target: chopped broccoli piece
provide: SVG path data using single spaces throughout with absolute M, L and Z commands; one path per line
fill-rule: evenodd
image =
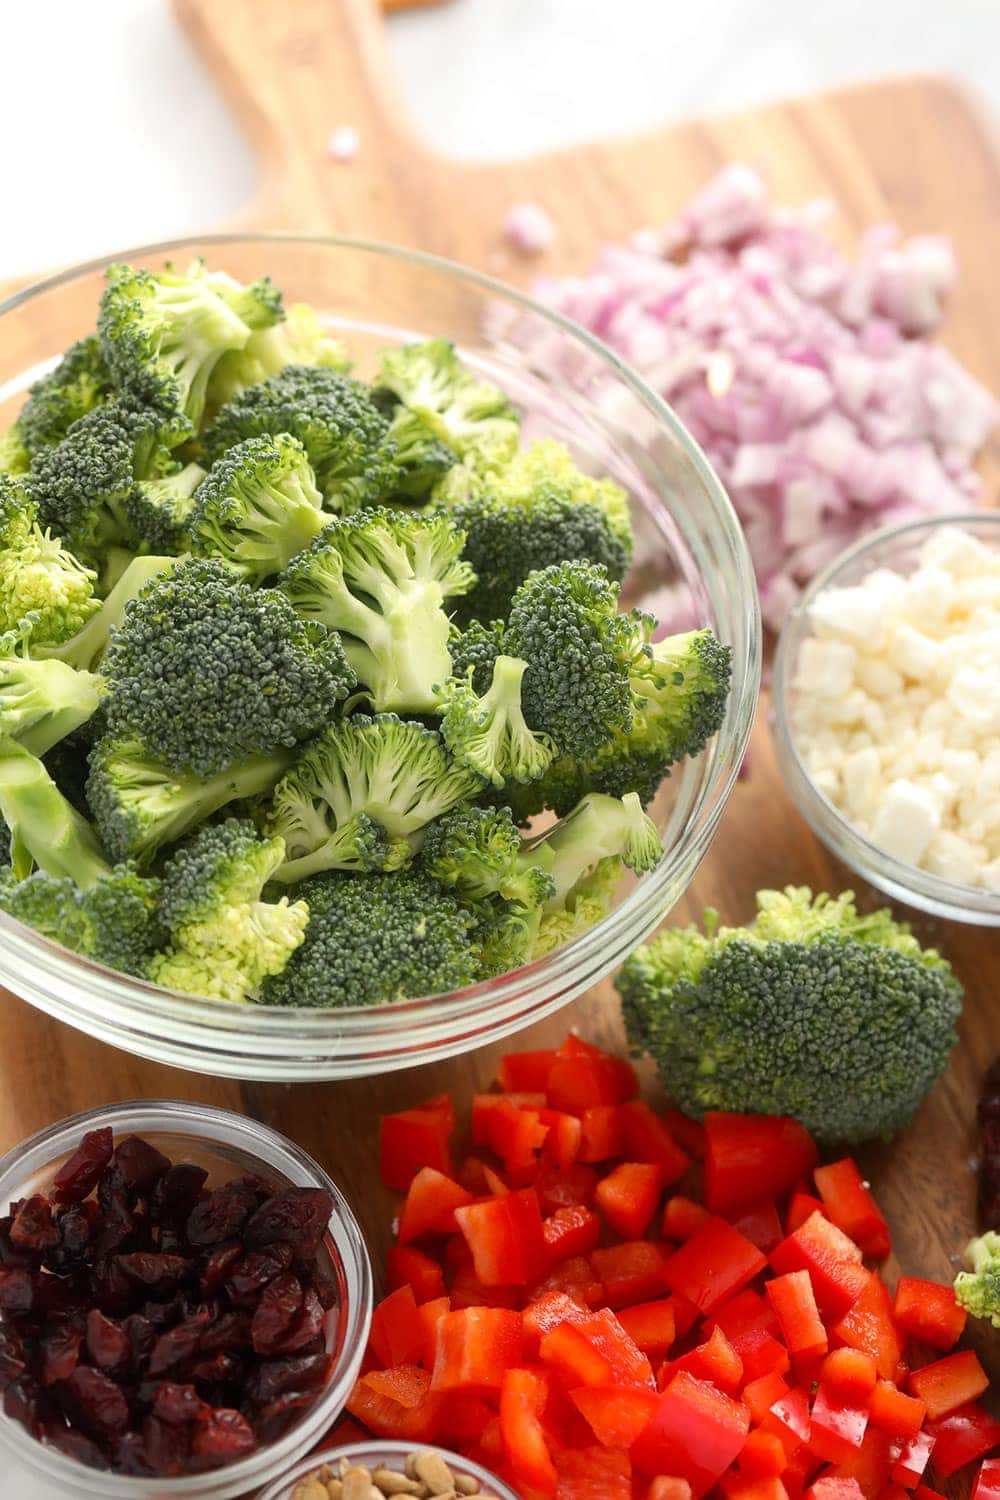
M 288 563 L 317 537 L 328 520 L 305 452 L 298 440 L 286 434 L 244 440 L 218 459 L 197 489 L 189 523 L 192 552 L 219 557 L 238 570 L 247 581 L 258 584 L 287 567 Z
M 169 770 L 139 742 L 106 737 L 98 741 L 91 753 L 86 792 L 89 807 L 104 844 L 115 858 L 147 865 L 164 846 L 175 842 L 195 825 L 201 823 L 224 806 L 270 791 L 291 762 L 292 752 L 285 750 L 251 756 L 209 777 Z
M 121 625 L 127 605 L 152 581 L 170 572 L 179 564 L 176 556 L 139 556 L 130 561 L 105 599 L 80 629 L 56 646 L 31 646 L 38 656 L 57 658 L 79 669 L 94 670 L 99 663 L 112 635 Z
M 285 855 L 281 838 L 263 839 L 249 820 L 231 819 L 201 828 L 167 860 L 163 869 L 156 917 L 169 934 L 169 946 L 149 962 L 148 976 L 162 986 L 203 997 L 232 1001 L 249 999 L 269 976 L 279 975 L 303 939 L 310 913 L 305 901 L 264 901 L 261 894 Z
M 502 787 L 507 781 L 530 782 L 543 775 L 555 755 L 555 747 L 549 735 L 534 733 L 526 724 L 521 701 L 525 661 L 500 654 L 494 661 L 491 685 L 485 695 L 477 695 L 472 684 L 474 669 L 470 668 L 464 680 L 454 677 L 444 684 L 441 694 L 441 731 L 445 741 L 457 759 L 497 787 Z
M 532 958 L 542 957 L 576 938 L 594 926 L 608 914 L 622 877 L 623 863 L 621 857 L 610 855 L 600 859 L 590 872 L 582 876 L 566 895 L 561 906 L 543 910 L 530 952 Z
M 322 728 L 355 682 L 337 635 L 320 624 L 302 621 L 279 590 L 255 590 L 237 579 L 225 564 L 213 559 L 183 560 L 169 576 L 152 581 L 128 606 L 101 663 L 108 681 L 107 726 L 111 735 L 152 745 L 168 769 L 210 776 L 253 755 L 292 746 Z
M 987 1320 L 1000 1329 L 1000 1234 L 991 1230 L 978 1237 L 971 1239 L 964 1254 L 972 1270 L 960 1272 L 955 1279 L 954 1289 L 957 1302 L 974 1318 Z
M 346 657 L 376 709 L 416 713 L 433 712 L 437 701 L 436 688 L 450 676 L 452 668 L 448 647 L 450 627 L 443 601 L 472 584 L 471 568 L 459 559 L 464 538 L 444 517 L 383 508 L 333 520 L 308 550 L 295 557 L 279 584 L 303 618 L 320 623 L 342 633 Z
M 60 642 L 75 634 L 100 606 L 92 594 L 96 576 L 57 540 L 39 528 L 36 508 L 28 483 L 0 473 L 0 632 L 15 631 L 34 645 Z
M 328 509 L 347 514 L 390 497 L 399 478 L 394 446 L 388 439 L 388 421 L 377 408 L 366 385 L 344 374 L 322 366 L 291 365 L 263 381 L 249 387 L 220 410 L 204 434 L 203 442 L 212 461 L 246 439 L 287 433 L 303 445 Z
M 80 340 L 68 349 L 52 370 L 32 385 L 16 424 L 18 435 L 29 454 L 57 445 L 75 422 L 96 406 L 109 392 L 110 382 L 100 351 L 98 339 L 93 335 Z
M 448 810 L 475 795 L 481 785 L 480 778 L 453 762 L 436 731 L 388 713 L 371 717 L 360 715 L 332 723 L 303 753 L 276 788 L 269 822 L 270 830 L 285 839 L 288 857 L 275 878 L 289 883 L 331 869 L 367 870 L 397 868 L 410 857 L 409 838 Z
M 634 793 L 619 799 L 592 792 L 584 797 L 567 817 L 558 822 L 532 846 L 534 857 L 553 879 L 556 890 L 545 905 L 550 912 L 558 909 L 590 869 L 602 859 L 616 857 L 636 872 L 646 872 L 656 867 L 662 854 L 659 833 Z
M 194 502 L 194 494 L 207 472 L 201 465 L 191 462 L 171 473 L 158 478 L 139 481 L 123 502 L 123 512 L 131 528 L 142 543 L 160 554 L 179 553 L 188 549 L 187 529 Z
M 19 879 L 30 875 L 36 866 L 49 876 L 70 878 L 82 889 L 87 890 L 110 871 L 91 825 L 61 793 L 41 760 L 9 737 L 0 737 L 0 813 L 10 832 L 12 867 Z
M 290 365 L 319 366 L 346 373 L 350 363 L 345 345 L 324 332 L 316 311 L 309 304 L 297 303 L 289 306 L 285 317 L 271 327 L 253 332 L 243 349 L 229 351 L 221 359 L 213 372 L 210 389 L 211 402 L 218 407 L 230 402 L 250 386 L 261 382 Z
M 476 921 L 454 894 L 415 868 L 396 872 L 368 874 L 327 873 L 311 877 L 299 890 L 310 911 L 305 940 L 282 973 L 264 984 L 261 997 L 266 1004 L 311 1007 L 348 1007 L 380 1004 L 456 990 L 479 978 L 470 936 Z
M 456 463 L 456 455 L 433 431 L 422 416 L 403 406 L 397 406 L 394 411 L 388 435 L 395 447 L 399 473 L 393 499 L 423 504 L 429 500 L 435 487 Z
M 81 891 L 70 877 L 59 878 L 37 871 L 23 880 L 0 879 L 0 909 L 52 940 L 81 955 L 118 970 L 138 976 L 144 976 L 149 956 L 164 937 L 156 922 L 158 881 L 141 877 L 128 866 L 117 866 L 87 889 Z
M 104 679 L 97 675 L 76 669 L 59 660 L 40 660 L 21 653 L 16 649 L 16 637 L 0 637 L 0 735 L 14 739 L 33 755 L 42 757 L 61 740 L 91 719 L 101 703 L 105 689 Z
M 618 979 L 629 1037 L 634 1047 L 653 1054 L 665 1084 L 685 1113 L 699 1117 L 706 1110 L 791 1115 L 823 1142 L 853 1142 L 891 1134 L 907 1123 L 947 1062 L 961 1005 L 961 990 L 946 961 L 934 950 L 922 950 L 916 938 L 886 910 L 859 916 L 850 891 L 834 898 L 793 887 L 758 893 L 758 916 L 748 927 L 718 928 L 714 913 L 707 915 L 704 934 L 694 928 L 665 930 L 628 960 Z
M 456 889 L 464 899 L 475 904 L 498 897 L 511 906 L 532 910 L 556 896 L 555 881 L 551 873 L 539 865 L 530 853 L 525 853 L 521 838 L 508 810 L 461 806 L 437 820 L 428 830 L 420 848 L 420 862 L 433 878 Z
M 501 620 L 487 624 L 474 620 L 462 632 L 454 627 L 449 638 L 449 649 L 454 677 L 470 682 L 475 693 L 481 697 L 489 690 L 497 657 L 504 653 L 504 628 Z
M 390 395 L 422 420 L 430 432 L 458 456 L 489 468 L 507 462 L 516 452 L 520 429 L 513 405 L 501 390 L 477 381 L 474 375 L 463 365 L 452 342 L 439 338 L 382 352 L 375 387 L 384 405 Z
M 23 476 L 30 471 L 30 455 L 24 444 L 17 423 L 0 435 L 0 475 Z

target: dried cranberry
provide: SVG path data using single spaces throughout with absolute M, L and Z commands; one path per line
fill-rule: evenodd
M 179 1163 L 169 1167 L 157 1181 L 150 1196 L 150 1210 L 157 1222 L 185 1220 L 199 1200 L 208 1175 L 206 1170 L 191 1163 Z
M 8 1215 L 0 1219 L 0 1268 L 8 1269 L 30 1268 L 36 1264 L 38 1258 L 29 1252 L 14 1245 L 10 1235 L 14 1215 Z
M 131 1309 L 135 1294 L 134 1286 L 119 1266 L 112 1260 L 101 1260 L 92 1268 L 89 1280 L 90 1292 L 94 1303 L 102 1310 L 110 1314 L 123 1315 Z
M 75 1428 L 67 1425 L 56 1413 L 44 1421 L 42 1435 L 45 1441 L 67 1456 L 91 1468 L 106 1471 L 110 1466 L 107 1458 L 98 1444 Z
M 0 1273 L 0 1307 L 13 1314 L 24 1314 L 30 1312 L 35 1302 L 36 1286 L 36 1278 L 29 1271 L 18 1269 Z
M 58 1243 L 45 1254 L 44 1263 L 48 1269 L 59 1275 L 67 1275 L 77 1267 L 84 1264 L 91 1239 L 91 1219 L 86 1210 L 89 1205 L 74 1205 L 63 1210 L 56 1218 Z
M 192 1437 L 191 1454 L 206 1466 L 216 1466 L 233 1461 L 246 1455 L 256 1448 L 257 1442 L 254 1432 L 247 1420 L 236 1410 L 220 1408 L 212 1411 L 208 1418 L 197 1426 Z
M 142 1433 L 144 1456 L 150 1472 L 160 1477 L 171 1477 L 183 1474 L 187 1470 L 190 1450 L 188 1428 L 170 1425 L 151 1413 L 143 1420 Z
M 95 1222 L 93 1232 L 95 1253 L 99 1256 L 107 1255 L 119 1249 L 136 1230 L 137 1222 L 124 1191 L 118 1189 L 103 1200 L 101 1210 Z
M 305 1292 L 301 1311 L 295 1323 L 265 1351 L 280 1354 L 292 1354 L 307 1349 L 320 1334 L 323 1328 L 326 1314 L 315 1292 L 310 1288 Z
M 303 1308 L 303 1288 L 298 1278 L 288 1272 L 272 1281 L 262 1294 L 252 1318 L 251 1333 L 254 1350 L 259 1353 L 275 1353 L 282 1338 L 288 1333 Z
M 199 1347 L 204 1352 L 240 1350 L 251 1348 L 251 1327 L 249 1314 L 230 1311 L 223 1314 L 207 1326 Z
M 158 1332 L 162 1332 L 171 1327 L 181 1320 L 182 1314 L 182 1301 L 181 1297 L 176 1297 L 167 1302 L 146 1301 L 139 1310 L 141 1313 Z
M 146 1443 L 142 1434 L 135 1431 L 129 1431 L 113 1440 L 111 1450 L 114 1470 L 122 1475 L 148 1477 L 152 1476 L 157 1472 L 150 1465 L 147 1455 Z
M 4 1412 L 8 1417 L 19 1422 L 31 1431 L 36 1432 L 41 1411 L 41 1394 L 37 1383 L 27 1374 L 9 1384 L 4 1394 Z
M 34 1309 L 35 1314 L 66 1316 L 80 1312 L 87 1306 L 84 1290 L 69 1280 L 40 1271 L 35 1278 Z
M 124 1432 L 129 1424 L 129 1410 L 124 1394 L 108 1375 L 101 1371 L 79 1364 L 63 1387 L 68 1408 L 78 1425 L 91 1434 L 99 1437 Z
M 304 1356 L 280 1358 L 261 1362 L 251 1373 L 246 1383 L 245 1392 L 249 1399 L 260 1405 L 268 1404 L 279 1396 L 294 1391 L 313 1389 L 325 1382 L 332 1362 L 326 1353 Z
M 101 1127 L 85 1134 L 77 1148 L 55 1175 L 53 1183 L 53 1195 L 57 1201 L 64 1203 L 75 1203 L 87 1198 L 98 1182 L 111 1160 L 113 1148 L 113 1133 L 111 1127 Z
M 230 1352 L 218 1352 L 210 1357 L 200 1358 L 187 1366 L 186 1371 L 190 1379 L 199 1385 L 215 1390 L 229 1386 L 236 1386 L 242 1395 L 244 1380 L 245 1362 Z
M 135 1286 L 141 1287 L 152 1300 L 165 1300 L 173 1296 L 181 1284 L 191 1273 L 190 1263 L 182 1256 L 149 1252 L 126 1253 L 114 1256 L 114 1263 Z
M 124 1320 L 123 1326 L 129 1341 L 129 1362 L 134 1373 L 141 1373 L 144 1369 L 156 1341 L 156 1331 L 148 1319 L 139 1314 L 133 1314 Z
M 231 1302 L 238 1306 L 254 1306 L 264 1288 L 279 1275 L 290 1270 L 294 1256 L 292 1246 L 286 1243 L 277 1243 L 262 1250 L 252 1252 L 241 1260 L 225 1286 Z
M 157 1181 L 171 1166 L 169 1159 L 143 1138 L 134 1135 L 123 1138 L 114 1149 L 109 1170 L 115 1186 L 121 1185 L 127 1192 L 136 1196 L 146 1196 Z
M 161 1381 L 157 1388 L 152 1405 L 153 1414 L 169 1425 L 181 1425 L 209 1415 L 210 1407 L 201 1399 L 193 1385 Z
M 194 1207 L 187 1220 L 186 1231 L 189 1242 L 195 1247 L 211 1247 L 236 1237 L 261 1202 L 261 1194 L 240 1178 L 216 1189 Z
M 328 1310 L 336 1306 L 339 1301 L 339 1291 L 336 1283 L 332 1277 L 319 1270 L 314 1270 L 312 1276 L 312 1284 L 323 1307 Z
M 251 1249 L 261 1248 L 276 1241 L 288 1241 L 302 1259 L 308 1259 L 314 1256 L 327 1229 L 334 1205 L 331 1194 L 323 1189 L 297 1187 L 280 1192 L 263 1204 L 247 1223 L 244 1235 L 246 1245 Z
M 244 1258 L 242 1243 L 237 1240 L 225 1242 L 214 1249 L 206 1259 L 201 1275 L 200 1284 L 202 1292 L 208 1296 L 213 1295 L 222 1288 L 235 1268 Z
M 47 1387 L 59 1381 L 67 1380 L 76 1368 L 79 1360 L 82 1337 L 80 1330 L 71 1324 L 65 1323 L 50 1326 L 40 1339 L 41 1364 L 39 1373 L 42 1384 Z
M 40 1252 L 53 1248 L 59 1241 L 59 1230 L 53 1218 L 52 1209 L 47 1199 L 40 1195 L 35 1195 L 25 1201 L 14 1217 L 10 1230 L 10 1240 L 17 1248 Z
M 131 1354 L 131 1344 L 129 1335 L 123 1325 L 109 1318 L 96 1307 L 88 1313 L 86 1327 L 86 1340 L 88 1353 L 95 1364 L 102 1369 L 111 1370 L 125 1364 Z
M 148 1363 L 148 1373 L 153 1376 L 161 1374 L 189 1358 L 198 1347 L 205 1328 L 204 1320 L 190 1319 L 178 1324 L 158 1337 L 151 1353 Z
M 0 1393 L 24 1374 L 26 1367 L 22 1342 L 15 1329 L 0 1320 Z
M 258 1440 L 263 1446 L 275 1441 L 287 1432 L 302 1415 L 315 1404 L 316 1396 L 314 1391 L 295 1392 L 284 1395 L 262 1408 L 255 1421 L 255 1426 Z

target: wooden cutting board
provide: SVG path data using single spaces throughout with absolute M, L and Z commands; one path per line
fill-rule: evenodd
M 956 354 L 994 390 L 1000 390 L 1000 168 L 988 121 L 961 86 L 936 77 L 900 79 L 512 163 L 479 165 L 440 159 L 420 143 L 406 118 L 374 0 L 176 0 L 177 13 L 258 152 L 261 185 L 239 224 L 373 236 L 432 250 L 527 285 L 535 271 L 583 269 L 601 241 L 671 216 L 724 161 L 741 158 L 759 167 L 782 203 L 829 195 L 838 206 L 836 231 L 848 245 L 863 226 L 892 217 L 908 231 L 941 229 L 953 236 L 962 273 L 943 335 Z M 379 1275 L 395 1202 L 375 1184 L 378 1115 L 451 1087 L 461 1103 L 493 1077 L 500 1047 L 448 1063 L 356 1083 L 286 1087 L 215 1080 L 146 1063 L 77 1034 L 11 997 L 3 998 L 0 1068 L 0 1148 L 62 1115 L 121 1098 L 157 1095 L 197 1099 L 245 1111 L 286 1132 L 320 1159 L 345 1188 L 363 1223 Z M 951 1067 L 912 1127 L 894 1142 L 862 1153 L 892 1227 L 900 1265 L 909 1273 L 948 1278 L 974 1223 L 974 1106 L 980 1075 L 1000 1049 L 1000 935 L 915 917 L 920 937 L 943 946 L 969 989 L 960 1045 Z M 854 882 L 849 872 L 834 865 L 793 809 L 774 767 L 761 708 L 750 779 L 736 788 L 714 848 L 674 918 L 689 921 L 711 902 L 732 923 L 749 917 L 756 888 L 800 883 L 836 890 Z M 523 1034 L 524 1046 L 551 1045 L 573 1024 L 598 1043 L 623 1046 L 616 998 L 609 981 L 568 1010 Z M 559 226 L 559 240 L 546 256 L 531 264 L 505 252 L 498 227 L 511 201 L 542 200 Z M 332 163 L 325 148 L 332 128 L 347 122 L 359 128 L 361 151 L 351 166 Z M 995 449 L 983 462 L 996 504 L 1000 457 Z M 673 60 L 660 59 L 666 96 Z M 448 58 L 441 58 L 442 86 L 448 87 Z M 648 65 L 636 36 L 636 66 Z M 1000 1378 L 1000 1355 L 985 1353 Z

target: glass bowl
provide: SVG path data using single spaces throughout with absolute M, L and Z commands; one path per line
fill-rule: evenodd
M 330 1265 L 325 1268 L 339 1286 L 340 1300 L 328 1315 L 327 1341 L 335 1362 L 330 1379 L 303 1417 L 282 1438 L 239 1461 L 216 1471 L 175 1479 L 145 1479 L 91 1470 L 36 1439 L 0 1409 L 0 1445 L 29 1471 L 47 1480 L 52 1493 L 84 1500 L 232 1500 L 270 1482 L 312 1449 L 336 1420 L 361 1368 L 373 1306 L 372 1273 L 364 1239 L 347 1201 L 319 1165 L 285 1137 L 263 1125 L 229 1111 L 178 1101 L 138 1100 L 70 1116 L 17 1145 L 0 1160 L 0 1204 L 48 1190 L 57 1171 L 88 1130 L 110 1125 L 117 1138 L 134 1132 L 161 1148 L 174 1161 L 190 1161 L 209 1170 L 208 1186 L 216 1186 L 233 1176 L 253 1171 L 277 1184 L 323 1188 L 332 1195 L 335 1207 L 323 1245 Z
M 360 374 L 371 371 L 373 351 L 385 345 L 447 334 L 481 375 L 505 388 L 523 412 L 526 436 L 548 435 L 567 442 L 581 466 L 613 476 L 629 493 L 637 538 L 635 562 L 623 589 L 624 603 L 647 603 L 677 629 L 707 622 L 733 650 L 733 680 L 725 721 L 713 744 L 670 776 L 652 808 L 665 851 L 658 867 L 638 881 L 626 881 L 610 915 L 576 940 L 506 976 L 455 992 L 372 1008 L 279 1008 L 191 999 L 83 960 L 0 913 L 0 983 L 47 1012 L 103 1040 L 158 1061 L 222 1076 L 283 1081 L 366 1076 L 454 1055 L 509 1034 L 569 1002 L 618 965 L 660 922 L 688 886 L 715 833 L 746 749 L 760 684 L 760 617 L 752 567 L 738 519 L 702 453 L 667 406 L 614 354 L 578 327 L 487 277 L 433 257 L 378 244 L 341 239 L 258 234 L 210 236 L 124 251 L 117 257 L 154 268 L 199 256 L 245 281 L 267 270 L 290 301 L 310 301 L 331 330 L 348 340 Z M 70 343 L 93 330 L 107 259 L 100 259 L 50 278 L 0 304 L 0 427 L 14 419 L 25 389 Z M 544 373 L 519 347 L 511 323 L 540 320 L 548 334 Z M 559 373 L 551 373 L 553 350 L 559 357 Z
M 382 1464 L 391 1470 L 402 1472 L 405 1459 L 412 1453 L 420 1450 L 419 1446 L 402 1442 L 373 1440 L 316 1452 L 259 1494 L 255 1500 L 289 1500 L 298 1481 L 325 1465 L 334 1466 L 342 1459 L 374 1469 Z M 467 1476 L 478 1481 L 487 1500 L 518 1500 L 518 1496 L 508 1486 L 477 1464 L 434 1444 L 433 1451 L 440 1454 L 455 1474 Z
M 814 782 L 795 741 L 791 724 L 797 659 L 802 642 L 811 634 L 810 613 L 817 596 L 828 589 L 855 585 L 879 567 L 906 574 L 915 570 L 918 553 L 927 539 L 945 527 L 959 527 L 996 549 L 1000 549 L 1000 512 L 979 511 L 964 515 L 935 517 L 886 528 L 860 540 L 813 579 L 786 620 L 779 641 L 774 667 L 771 707 L 771 729 L 778 762 L 786 784 L 801 814 L 832 853 L 874 886 L 898 900 L 942 918 L 984 926 L 1000 926 L 1000 893 L 950 882 L 922 868 L 901 861 L 881 849 L 855 827 Z

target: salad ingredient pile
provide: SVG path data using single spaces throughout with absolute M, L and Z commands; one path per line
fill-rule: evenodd
M 10 854 L 0 879 L 0 907 L 53 940 L 116 968 L 198 997 L 309 1006 L 376 1004 L 449 990 L 504 973 L 574 937 L 608 912 L 623 869 L 652 870 L 662 846 L 645 808 L 674 764 L 701 751 L 722 723 L 730 680 L 729 651 L 705 628 L 660 639 L 656 619 L 618 604 L 633 545 L 626 494 L 612 480 L 581 473 L 565 446 L 547 439 L 520 447 L 519 416 L 503 392 L 478 380 L 445 339 L 382 351 L 370 382 L 349 375 L 347 355 L 305 304 L 287 308 L 267 276 L 247 286 L 198 262 L 184 271 L 110 267 L 95 334 L 80 341 L 35 386 L 0 448 L 0 813 Z M 538 835 L 521 831 L 543 811 L 563 820 Z
M 691 1500 L 710 1492 L 741 1500 L 869 1500 L 890 1494 L 935 1500 L 927 1469 L 944 1481 L 1000 1444 L 1000 1424 L 977 1403 L 989 1380 L 972 1349 L 955 1350 L 967 1318 L 950 1287 L 902 1276 L 893 1298 L 876 1266 L 890 1254 L 889 1226 L 852 1158 L 821 1165 L 813 1137 L 792 1118 L 707 1111 L 702 1126 L 673 1111 L 660 1115 L 638 1099 L 638 1080 L 628 1064 L 571 1035 L 557 1051 L 508 1054 L 500 1063 L 500 1092 L 475 1097 L 469 1154 L 459 1166 L 451 1155 L 455 1113 L 448 1095 L 382 1120 L 382 1172 L 386 1185 L 405 1193 L 387 1266 L 389 1294 L 374 1312 L 366 1369 L 347 1404 L 353 1418 L 376 1435 L 414 1443 L 442 1441 L 493 1470 L 527 1500 Z M 358 1435 L 346 1422 L 336 1438 Z
M 960 528 L 941 528 L 922 545 L 911 574 L 878 567 L 856 586 L 830 589 L 818 595 L 809 614 L 814 635 L 804 639 L 798 654 L 791 716 L 792 734 L 818 787 L 860 832 L 888 854 L 951 882 L 1000 891 L 1000 550 Z
M 316 1402 L 334 1367 L 327 1348 L 327 1324 L 339 1292 L 320 1262 L 334 1199 L 323 1188 L 285 1187 L 251 1174 L 207 1187 L 208 1172 L 186 1160 L 174 1162 L 137 1135 L 115 1139 L 107 1126 L 87 1133 L 54 1177 L 52 1191 L 14 1203 L 0 1225 L 0 1384 L 5 1412 L 41 1441 L 89 1467 L 127 1475 L 169 1477 L 201 1472 L 234 1462 L 282 1436 Z
M 923 949 L 905 924 L 895 922 L 887 909 L 860 915 L 850 891 L 835 897 L 790 887 L 757 893 L 757 917 L 746 927 L 719 927 L 715 912 L 706 913 L 704 933 L 695 927 L 664 929 L 628 959 L 617 979 L 631 1045 L 654 1056 L 666 1088 L 684 1112 L 700 1118 L 704 1111 L 729 1111 L 794 1116 L 821 1142 L 853 1142 L 889 1136 L 905 1125 L 944 1068 L 954 1043 L 963 993 L 947 962 L 933 949 Z

